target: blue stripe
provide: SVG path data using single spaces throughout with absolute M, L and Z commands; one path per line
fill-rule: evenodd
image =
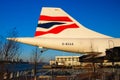
M 56 22 L 48 22 L 50 23 L 46 23 L 38 24 L 37 27 L 46 28 L 47 29 L 55 25 L 65 24 L 66 23 Z

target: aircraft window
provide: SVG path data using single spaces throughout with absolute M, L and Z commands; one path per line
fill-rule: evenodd
M 58 61 L 61 59 L 57 58 L 57 62 Z
M 70 58 L 68 58 L 68 61 L 70 61 Z
M 65 60 L 66 61 L 67 61 L 66 57 Z

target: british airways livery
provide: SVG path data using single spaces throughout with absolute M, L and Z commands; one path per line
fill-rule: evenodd
M 95 54 L 97 58 L 98 57 L 101 56 L 105 56 L 105 53 L 106 49 L 112 48 L 115 47 L 119 47 L 120 45 L 120 39 L 118 38 L 113 38 L 109 36 L 105 35 L 99 33 L 89 29 L 85 27 L 78 22 L 65 12 L 60 8 L 57 8 L 43 7 L 41 11 L 40 17 L 38 21 L 38 24 L 36 29 L 35 36 L 34 37 L 30 37 L 12 38 L 8 38 L 6 39 L 27 44 L 35 46 L 39 46 L 37 47 L 45 49 L 50 49 L 64 51 L 76 53 L 85 54 L 91 55 L 89 54 Z

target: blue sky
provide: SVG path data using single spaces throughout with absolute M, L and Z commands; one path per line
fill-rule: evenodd
M 73 17 L 79 22 L 86 27 L 101 33 L 114 37 L 119 38 L 120 36 L 120 0 L 0 0 L 0 35 L 1 35 L 5 36 L 8 31 L 13 28 L 16 27 L 19 33 L 19 36 L 24 37 L 33 37 L 36 29 L 37 23 L 39 17 L 40 11 L 42 7 L 59 7 L 63 9 L 69 14 Z M 75 54 L 70 54 L 66 52 L 57 51 L 51 50 L 47 50 L 42 56 L 46 62 L 49 58 L 50 59 L 57 55 L 73 55 Z M 21 56 L 25 59 L 27 59 L 30 55 L 31 50 L 33 47 L 26 45 L 22 45 L 22 52 Z

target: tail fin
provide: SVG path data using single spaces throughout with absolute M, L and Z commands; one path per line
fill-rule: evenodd
M 60 8 L 53 8 L 43 7 L 41 12 L 37 27 L 35 35 L 35 37 L 55 37 L 70 38 L 109 38 L 111 37 L 98 33 L 86 28 L 80 24 L 65 12 Z

